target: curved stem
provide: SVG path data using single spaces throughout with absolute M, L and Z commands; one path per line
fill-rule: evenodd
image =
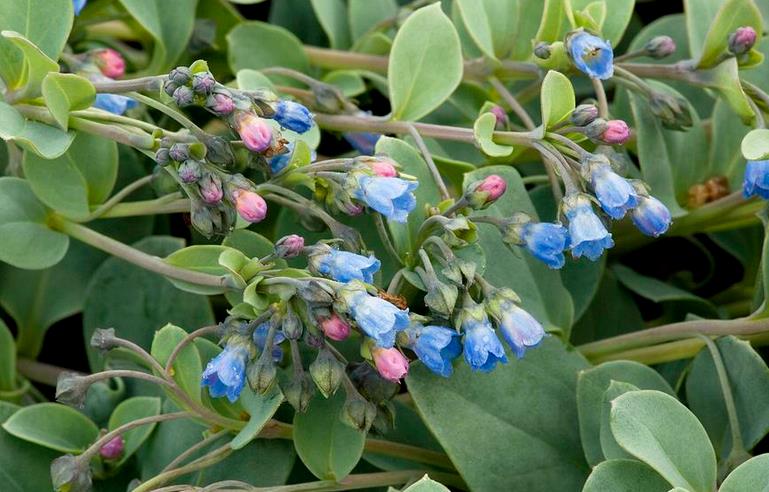
M 160 76 L 153 76 L 122 80 L 107 80 L 92 82 L 98 93 L 122 93 L 140 91 L 155 91 L 160 90 L 166 75 Z
M 94 247 L 145 269 L 170 278 L 199 285 L 222 288 L 228 290 L 234 287 L 228 277 L 212 275 L 176 267 L 167 263 L 160 258 L 145 253 L 81 225 L 58 217 L 52 219 L 51 227 Z
M 130 194 L 151 182 L 153 177 L 152 175 L 147 175 L 129 184 L 93 211 L 83 222 L 89 222 L 98 218 L 129 196 Z
M 377 231 L 387 252 L 401 265 L 403 265 L 402 260 L 398 254 L 397 250 L 394 245 L 381 215 L 376 212 L 373 216 Z
M 602 81 L 596 78 L 591 78 L 591 82 L 595 91 L 597 99 L 597 105 L 599 110 L 599 114 L 600 118 L 608 119 L 609 115 L 609 111 L 607 98 L 605 90 Z
M 498 78 L 490 76 L 489 81 L 492 86 L 518 117 L 525 126 L 527 130 L 532 130 L 536 128 L 536 125 L 526 110 L 510 92 Z
M 177 467 L 188 458 L 228 433 L 230 431 L 225 429 L 210 435 L 175 457 L 172 461 L 161 470 L 161 473 L 168 471 Z
M 167 360 L 165 368 L 160 368 L 167 377 L 171 377 L 171 375 L 173 364 L 181 351 L 187 346 L 194 341 L 194 339 L 208 334 L 215 333 L 219 326 L 217 325 L 210 325 L 194 331 L 185 336 L 174 348 Z
M 203 469 L 219 462 L 226 458 L 233 450 L 230 446 L 229 442 L 196 460 L 188 464 L 181 467 L 168 470 L 157 475 L 133 489 L 133 492 L 148 492 L 154 490 L 159 486 L 175 478 Z
M 414 124 L 409 124 L 408 127 L 409 134 L 414 138 L 416 144 L 425 161 L 433 179 L 444 201 L 451 198 L 445 183 L 433 159 L 431 154 L 418 130 L 417 129 Z
M 100 215 L 99 219 L 128 217 L 150 215 L 181 213 L 190 211 L 190 199 L 182 198 L 180 193 L 173 193 L 156 199 L 114 204 L 109 210 Z
M 199 127 L 182 113 L 150 97 L 137 93 L 133 92 L 128 94 L 133 98 L 163 113 L 176 121 L 181 125 L 189 130 L 195 136 L 200 139 L 204 139 L 208 136 L 206 132 Z

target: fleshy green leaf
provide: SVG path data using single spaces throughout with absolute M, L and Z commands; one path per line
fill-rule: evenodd
M 741 149 L 743 157 L 748 160 L 763 160 L 769 158 L 769 129 L 756 129 L 749 132 L 743 139 L 741 145 Z
M 2 483 L 4 492 L 35 492 L 52 490 L 50 475 L 50 463 L 61 453 L 43 447 L 32 444 L 17 438 L 0 428 L 0 483 Z M 19 410 L 17 406 L 0 401 L 0 423 L 2 423 Z
M 396 16 L 398 9 L 398 3 L 394 0 L 348 0 L 348 9 L 349 23 L 353 39 L 357 40 L 363 36 L 378 23 L 384 20 Z
M 657 372 L 645 365 L 632 361 L 610 361 L 580 372 L 577 379 L 577 403 L 579 414 L 579 426 L 582 445 L 587 461 L 592 465 L 596 465 L 605 459 L 600 442 L 602 397 L 613 381 L 631 384 L 638 388 L 658 390 L 674 396 L 673 391 L 664 379 Z
M 742 464 L 730 473 L 722 483 L 719 492 L 740 492 L 749 491 L 764 492 L 769 490 L 769 454 L 761 454 L 750 459 Z
M 86 109 L 92 105 L 95 99 L 95 89 L 93 85 L 88 79 L 72 74 L 62 74 L 53 72 L 47 75 L 42 82 L 42 95 L 52 115 L 63 130 L 67 131 L 70 111 Z
M 457 361 L 452 378 L 442 378 L 433 374 L 420 364 L 413 365 L 407 380 L 407 385 L 416 405 L 426 424 L 439 441 L 471 490 L 509 490 L 512 483 L 518 489 L 530 492 L 550 492 L 556 490 L 579 490 L 589 471 L 581 452 L 578 432 L 574 423 L 577 419 L 574 386 L 577 372 L 587 367 L 585 360 L 577 353 L 566 349 L 557 339 L 550 337 L 535 349 L 528 351 L 523 359 L 512 358 L 508 365 L 497 367 L 492 373 L 480 375 L 471 371 L 464 361 Z
M 616 440 L 624 449 L 653 468 L 674 486 L 679 486 L 693 492 L 712 492 L 716 484 L 716 463 L 715 454 L 702 425 L 686 407 L 673 397 L 662 392 L 650 390 L 643 390 L 624 394 L 613 401 L 611 413 L 611 430 Z
M 595 467 L 583 487 L 582 492 L 669 492 L 670 484 L 646 464 L 634 460 L 620 459 L 602 462 Z
M 214 275 L 225 275 L 231 273 L 218 262 L 222 253 L 231 249 L 224 246 L 214 245 L 194 245 L 179 250 L 172 253 L 165 259 L 166 263 L 177 267 Z M 213 295 L 223 293 L 226 289 L 218 287 L 203 286 L 173 279 L 169 279 L 174 285 L 183 290 L 194 293 L 205 295 Z
M 290 68 L 306 73 L 309 69 L 309 63 L 301 42 L 289 31 L 279 26 L 256 21 L 242 23 L 233 29 L 227 36 L 230 68 L 236 73 L 244 69 L 259 69 L 276 66 Z M 296 82 L 285 78 L 273 77 L 283 83 L 297 84 Z M 271 49 L 254 49 L 255 44 L 262 46 L 269 46 Z
M 612 401 L 623 394 L 632 391 L 637 391 L 639 388 L 629 383 L 612 380 L 603 395 L 600 411 L 600 425 L 599 438 L 601 450 L 603 455 L 607 460 L 618 459 L 630 459 L 634 458 L 623 449 L 617 443 L 612 434 L 610 426 L 610 416 Z
M 110 140 L 84 133 L 78 133 L 72 144 L 65 154 L 55 159 L 46 159 L 31 153 L 26 153 L 23 162 L 23 169 L 33 191 L 43 203 L 66 217 L 78 220 L 87 218 L 91 211 L 90 206 L 100 204 L 108 198 L 116 181 L 118 169 L 118 158 L 117 145 Z
M 350 473 L 361 457 L 365 440 L 365 433 L 351 427 L 340 419 L 345 397 L 342 391 L 327 399 L 317 396 L 311 400 L 308 410 L 304 413 L 296 412 L 293 422 L 293 436 L 295 448 L 302 461 L 312 473 L 320 479 L 340 481 Z
M 240 396 L 240 400 L 244 408 L 250 415 L 248 422 L 244 428 L 234 437 L 230 444 L 233 449 L 241 449 L 255 439 L 259 432 L 272 417 L 278 409 L 284 399 L 282 392 L 275 384 L 269 392 L 263 395 L 255 392 L 248 387 L 244 388 Z
M 518 11 L 520 2 L 516 0 L 458 0 L 456 3 L 463 21 L 468 33 L 481 51 L 490 58 L 505 59 L 512 53 L 519 35 L 516 31 L 522 24 L 522 19 Z
M 720 59 L 721 55 L 727 51 L 729 34 L 739 27 L 748 26 L 753 27 L 758 35 L 757 44 L 760 43 L 762 29 L 761 13 L 752 0 L 699 0 L 693 3 L 692 0 L 686 0 L 685 3 L 693 57 L 698 60 L 698 67 L 703 68 L 714 66 Z M 709 26 L 706 33 L 702 39 L 702 29 L 705 25 Z M 716 13 L 712 15 L 715 8 L 719 8 Z M 710 18 L 705 16 L 710 14 Z
M 172 367 L 173 377 L 181 389 L 197 402 L 201 400 L 201 389 L 200 380 L 202 372 L 202 363 L 198 350 L 194 344 L 189 344 L 178 353 Z M 164 368 L 176 346 L 187 336 L 187 332 L 181 328 L 168 324 L 155 333 L 150 353 Z
M 50 72 L 58 72 L 60 66 L 56 62 L 49 57 L 37 46 L 22 35 L 14 31 L 2 31 L 2 37 L 9 41 L 19 49 L 23 56 L 23 71 L 15 89 L 22 88 L 23 97 L 30 98 L 38 96 L 41 92 L 41 86 L 44 79 Z
M 32 269 L 43 269 L 54 265 L 60 261 L 66 253 L 69 245 L 69 237 L 61 233 L 52 230 L 47 227 L 48 212 L 35 196 L 30 188 L 29 183 L 18 178 L 2 177 L 0 181 L 0 260 L 19 268 Z
M 347 7 L 343 0 L 311 0 L 312 7 L 320 23 L 329 39 L 331 47 L 337 49 L 347 49 L 350 45 L 350 29 L 346 12 Z
M 66 152 L 76 135 L 72 132 L 65 132 L 58 128 L 34 121 L 26 120 L 14 107 L 0 101 L 0 138 L 13 141 L 47 159 L 52 159 L 60 156 Z
M 403 490 L 403 492 L 450 492 L 448 488 L 437 482 L 429 478 L 428 475 L 426 475 L 418 481 Z
M 515 149 L 511 146 L 498 144 L 493 141 L 493 135 L 496 124 L 496 116 L 491 113 L 484 113 L 475 121 L 473 129 L 475 140 L 478 145 L 485 154 L 491 157 L 509 157 Z
M 426 115 L 436 108 L 450 96 L 459 84 L 463 71 L 463 64 L 458 36 L 451 21 L 441 10 L 440 4 L 436 3 L 418 10 L 408 17 L 396 35 L 389 59 L 388 82 L 392 108 L 392 115 L 394 119 L 415 121 Z
M 0 392 L 8 392 L 14 390 L 16 386 L 16 346 L 14 338 L 7 326 L 1 319 L 0 322 Z
M 543 80 L 541 92 L 541 109 L 543 126 L 549 128 L 565 120 L 575 110 L 575 94 L 571 83 L 567 77 L 559 72 L 551 70 L 547 74 Z
M 43 403 L 23 408 L 12 415 L 2 426 L 4 430 L 18 438 L 64 453 L 80 453 L 97 439 L 99 430 L 96 425 L 89 419 L 81 413 L 74 409 L 57 403 Z

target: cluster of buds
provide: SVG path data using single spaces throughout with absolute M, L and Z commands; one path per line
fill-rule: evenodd
M 599 117 L 599 112 L 597 106 L 590 104 L 581 104 L 572 113 L 569 120 L 574 126 L 574 130 L 582 133 L 595 143 L 610 145 L 622 145 L 627 142 L 631 134 L 630 129 L 626 122 L 622 120 L 607 120 Z
M 170 143 L 164 141 L 156 153 L 155 160 L 161 166 L 175 179 L 191 200 L 191 220 L 196 229 L 209 238 L 212 234 L 226 234 L 234 227 L 237 215 L 249 223 L 261 222 L 266 216 L 267 206 L 263 198 L 257 193 L 254 184 L 240 174 L 228 174 L 206 160 L 206 147 L 199 143 L 188 144 L 184 143 Z

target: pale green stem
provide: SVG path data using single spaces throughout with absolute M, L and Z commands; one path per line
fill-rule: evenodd
M 404 265 L 394 245 L 381 215 L 376 212 L 373 216 L 377 231 L 387 252 L 401 265 Z
M 140 178 L 126 186 L 113 196 L 93 211 L 83 222 L 89 222 L 98 218 L 105 214 L 109 210 L 129 196 L 133 192 L 150 183 L 153 179 L 152 175 L 148 175 Z
M 431 153 L 427 147 L 420 133 L 414 125 L 410 124 L 408 127 L 408 131 L 414 140 L 427 165 L 433 179 L 440 193 L 443 200 L 447 200 L 451 198 L 451 196 L 441 175 L 432 157 Z
M 590 78 L 597 98 L 597 106 L 599 110 L 599 114 L 600 118 L 609 119 L 609 110 L 607 98 L 605 90 L 601 80 L 594 78 Z
M 492 86 L 507 104 L 510 108 L 518 117 L 527 129 L 531 131 L 535 129 L 536 125 L 528 113 L 515 97 L 497 77 L 490 77 L 489 81 Z

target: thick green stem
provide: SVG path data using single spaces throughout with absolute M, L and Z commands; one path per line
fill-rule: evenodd
M 328 480 L 274 487 L 252 488 L 249 492 L 327 492 L 366 489 L 405 484 L 418 479 L 427 474 L 442 484 L 467 490 L 467 486 L 458 475 L 422 470 L 407 470 L 399 471 L 382 472 L 350 475 L 338 482 Z
M 159 257 L 152 256 L 126 245 L 86 227 L 54 216 L 51 221 L 51 226 L 56 229 L 98 249 L 148 270 L 170 278 L 199 285 L 229 289 L 234 288 L 227 276 L 217 276 L 180 268 L 168 264 Z
M 150 215 L 181 213 L 190 211 L 190 200 L 179 198 L 181 194 L 176 193 L 151 200 L 139 201 L 116 204 L 99 216 L 100 219 L 128 217 Z

